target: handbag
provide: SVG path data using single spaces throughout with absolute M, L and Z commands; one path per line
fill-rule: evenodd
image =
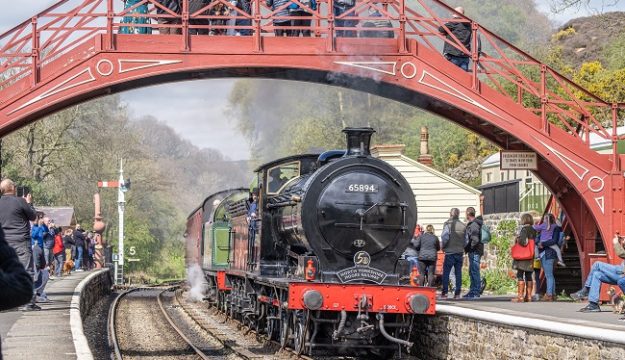
M 517 240 L 511 249 L 511 255 L 514 260 L 532 260 L 534 257 L 535 242 L 534 239 L 528 239 L 528 244 L 525 246 L 520 245 Z

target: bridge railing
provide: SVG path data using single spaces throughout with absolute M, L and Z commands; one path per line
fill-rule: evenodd
M 98 50 L 84 45 L 97 34 L 106 37 L 106 50 L 115 51 L 116 34 L 135 34 L 139 36 L 149 36 L 164 33 L 176 34 L 181 38 L 181 51 L 193 51 L 190 37 L 203 35 L 250 36 L 254 38 L 254 52 L 263 52 L 263 38 L 274 37 L 282 33 L 292 34 L 309 30 L 312 37 L 325 39 L 325 53 L 337 53 L 337 38 L 393 38 L 397 46 L 397 54 L 407 54 L 409 41 L 415 40 L 419 46 L 441 53 L 444 44 L 452 45 L 471 59 L 470 72 L 473 90 L 479 92 L 481 86 L 487 86 L 511 98 L 542 119 L 542 129 L 549 134 L 550 126 L 560 126 L 589 147 L 591 134 L 613 142 L 615 150 L 617 140 L 625 139 L 625 135 L 617 135 L 617 127 L 624 123 L 625 105 L 606 102 L 472 20 L 459 14 L 439 0 L 355 0 L 353 7 L 348 5 L 351 0 L 318 0 L 314 7 L 311 0 L 289 0 L 278 6 L 269 6 L 266 0 L 215 0 L 203 2 L 199 0 L 181 0 L 181 10 L 173 11 L 165 7 L 157 0 L 133 0 L 125 2 L 117 0 L 62 0 L 0 36 L 0 101 L 5 101 L 36 86 L 40 81 L 54 75 L 53 71 L 62 71 L 63 65 L 88 57 Z M 464 23 L 471 29 L 472 37 L 469 46 L 465 46 L 448 28 L 448 23 Z M 296 6 L 311 15 L 305 18 L 294 13 L 289 9 Z M 310 26 L 303 24 L 291 25 L 291 20 L 311 20 Z M 355 42 L 368 40 L 350 39 Z M 441 55 L 441 62 L 447 62 Z

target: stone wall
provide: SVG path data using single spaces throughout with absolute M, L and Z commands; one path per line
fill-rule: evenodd
M 620 360 L 625 359 L 625 345 L 618 344 L 563 335 L 525 328 L 515 327 L 453 315 L 440 313 L 434 317 L 420 317 L 415 323 L 413 340 L 415 344 L 413 352 L 419 359 L 452 359 L 456 360 L 493 359 L 541 359 L 554 360 L 575 359 Z
M 112 283 L 111 274 L 108 269 L 98 270 L 98 271 L 88 282 L 82 290 L 80 297 L 80 313 L 83 320 L 86 318 L 90 310 L 97 301 L 111 292 Z

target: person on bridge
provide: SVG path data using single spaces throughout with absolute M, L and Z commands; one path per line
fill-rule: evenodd
M 623 290 L 625 287 L 625 261 L 620 264 L 616 265 L 600 262 L 595 262 L 592 267 L 585 283 L 584 288 L 570 295 L 575 301 L 588 297 L 589 304 L 580 310 L 582 312 L 601 312 L 599 304 L 601 284 L 605 283 L 613 285 L 618 284 Z M 620 258 L 625 260 L 625 243 L 625 238 L 617 235 L 613 239 L 614 253 Z
M 266 0 L 266 5 L 274 12 L 272 16 L 275 36 L 280 37 L 289 35 L 290 30 L 287 28 L 291 26 L 291 20 L 287 18 L 289 14 L 288 6 L 284 6 L 290 2 L 289 0 Z
M 533 265 L 534 259 L 530 259 L 528 260 L 513 260 L 512 267 L 513 269 L 517 270 L 517 297 L 512 299 L 513 302 L 530 302 L 532 294 L 533 288 L 532 276 L 533 272 Z M 536 239 L 537 232 L 533 228 L 533 219 L 531 215 L 526 213 L 521 216 L 521 229 L 516 240 L 519 244 L 519 245 L 524 247 L 528 246 L 530 239 Z
M 483 222 L 481 216 L 476 217 L 476 213 L 475 208 L 469 206 L 466 210 L 466 218 L 468 222 L 465 231 L 465 252 L 468 254 L 469 264 L 470 288 L 468 293 L 462 297 L 466 299 L 475 299 L 480 297 L 481 293 L 480 262 L 484 252 L 484 245 L 481 241 L 481 229 Z
M 441 237 L 443 250 L 445 254 L 443 264 L 442 285 L 441 298 L 446 300 L 449 286 L 449 280 L 452 267 L 455 273 L 455 278 L 454 299 L 459 299 L 461 294 L 462 280 L 463 250 L 466 225 L 459 220 L 460 210 L 453 207 L 450 211 L 450 218 L 444 223 Z
M 166 9 L 175 14 L 181 14 L 181 9 L 180 5 L 179 0 L 156 0 L 163 8 L 156 6 L 156 12 L 159 17 L 157 19 L 158 24 L 165 25 L 165 26 L 159 28 L 159 34 L 181 34 L 181 29 L 172 26 L 180 23 L 179 19 L 170 17 L 174 16 L 165 10 Z
M 443 53 L 446 59 L 459 67 L 465 71 L 469 72 L 469 64 L 470 56 L 454 45 L 456 38 L 458 42 L 468 50 L 471 51 L 471 46 L 472 34 L 471 23 L 465 20 L 466 21 L 452 21 L 440 26 L 438 30 L 441 34 L 446 35 L 446 40 L 444 44 Z M 455 7 L 455 13 L 451 16 L 455 19 L 459 19 L 462 17 L 458 14 L 464 14 L 464 7 Z
M 122 19 L 122 23 L 130 25 L 120 27 L 119 32 L 121 34 L 152 34 L 152 27 L 147 27 L 135 26 L 141 24 L 150 24 L 150 18 L 144 15 L 148 15 L 148 3 L 143 3 L 143 0 L 122 0 L 125 4 L 124 9 L 129 9 L 126 16 Z
M 291 16 L 298 17 L 296 20 L 292 20 L 292 24 L 291 24 L 294 28 L 291 32 L 290 36 L 299 37 L 300 33 L 304 37 L 311 37 L 311 30 L 310 30 L 312 14 L 308 10 L 293 2 L 289 6 L 289 11 Z M 317 11 L 317 4 L 316 0 L 298 0 L 301 4 L 313 11 Z
M 0 191 L 2 195 L 0 198 L 0 225 L 4 230 L 4 236 L 7 242 L 15 251 L 21 263 L 33 279 L 34 276 L 34 267 L 31 240 L 30 221 L 36 220 L 36 212 L 32 204 L 32 196 L 29 192 L 25 197 L 17 197 L 15 184 L 9 179 L 5 179 L 0 184 Z M 31 302 L 22 310 L 41 310 L 35 303 L 34 290 L 31 286 Z
M 358 23 L 358 20 L 349 19 L 341 18 L 335 18 L 347 13 L 346 17 L 354 17 L 358 15 L 357 13 L 349 12 L 355 5 L 355 0 L 335 0 L 333 4 L 334 9 L 335 23 L 335 27 L 356 27 Z M 336 30 L 336 37 L 357 37 L 356 31 L 352 30 L 346 30 Z
M 360 31 L 359 36 L 366 38 L 394 38 L 394 33 L 392 29 L 392 22 L 388 19 L 383 19 L 382 15 L 377 8 L 370 7 L 369 10 L 369 16 L 373 18 L 380 18 L 365 21 L 362 25 L 363 28 L 374 28 L 378 29 L 382 28 L 386 28 L 389 30 L 364 30 Z

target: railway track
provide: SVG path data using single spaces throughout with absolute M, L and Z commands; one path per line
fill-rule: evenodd
M 113 303 L 109 311 L 109 343 L 114 352 L 111 357 L 117 360 L 124 360 L 163 357 L 175 359 L 277 360 L 312 360 L 313 358 L 297 354 L 288 348 L 282 349 L 279 343 L 257 333 L 235 320 L 230 319 L 213 309 L 207 308 L 205 303 L 190 302 L 184 299 L 184 291 L 179 284 L 165 287 L 151 287 L 130 289 L 119 295 Z M 313 359 L 320 360 L 354 359 L 350 357 L 315 355 Z M 410 360 L 415 357 L 405 357 Z
M 235 360 L 247 358 L 239 355 L 234 351 L 209 334 L 203 331 L 197 331 L 196 325 L 177 304 L 173 291 L 179 286 L 142 288 L 131 289 L 119 295 L 113 303 L 109 312 L 109 342 L 113 351 L 112 358 L 120 360 L 126 360 L 162 357 L 174 359 L 202 359 L 206 360 L 219 359 Z

